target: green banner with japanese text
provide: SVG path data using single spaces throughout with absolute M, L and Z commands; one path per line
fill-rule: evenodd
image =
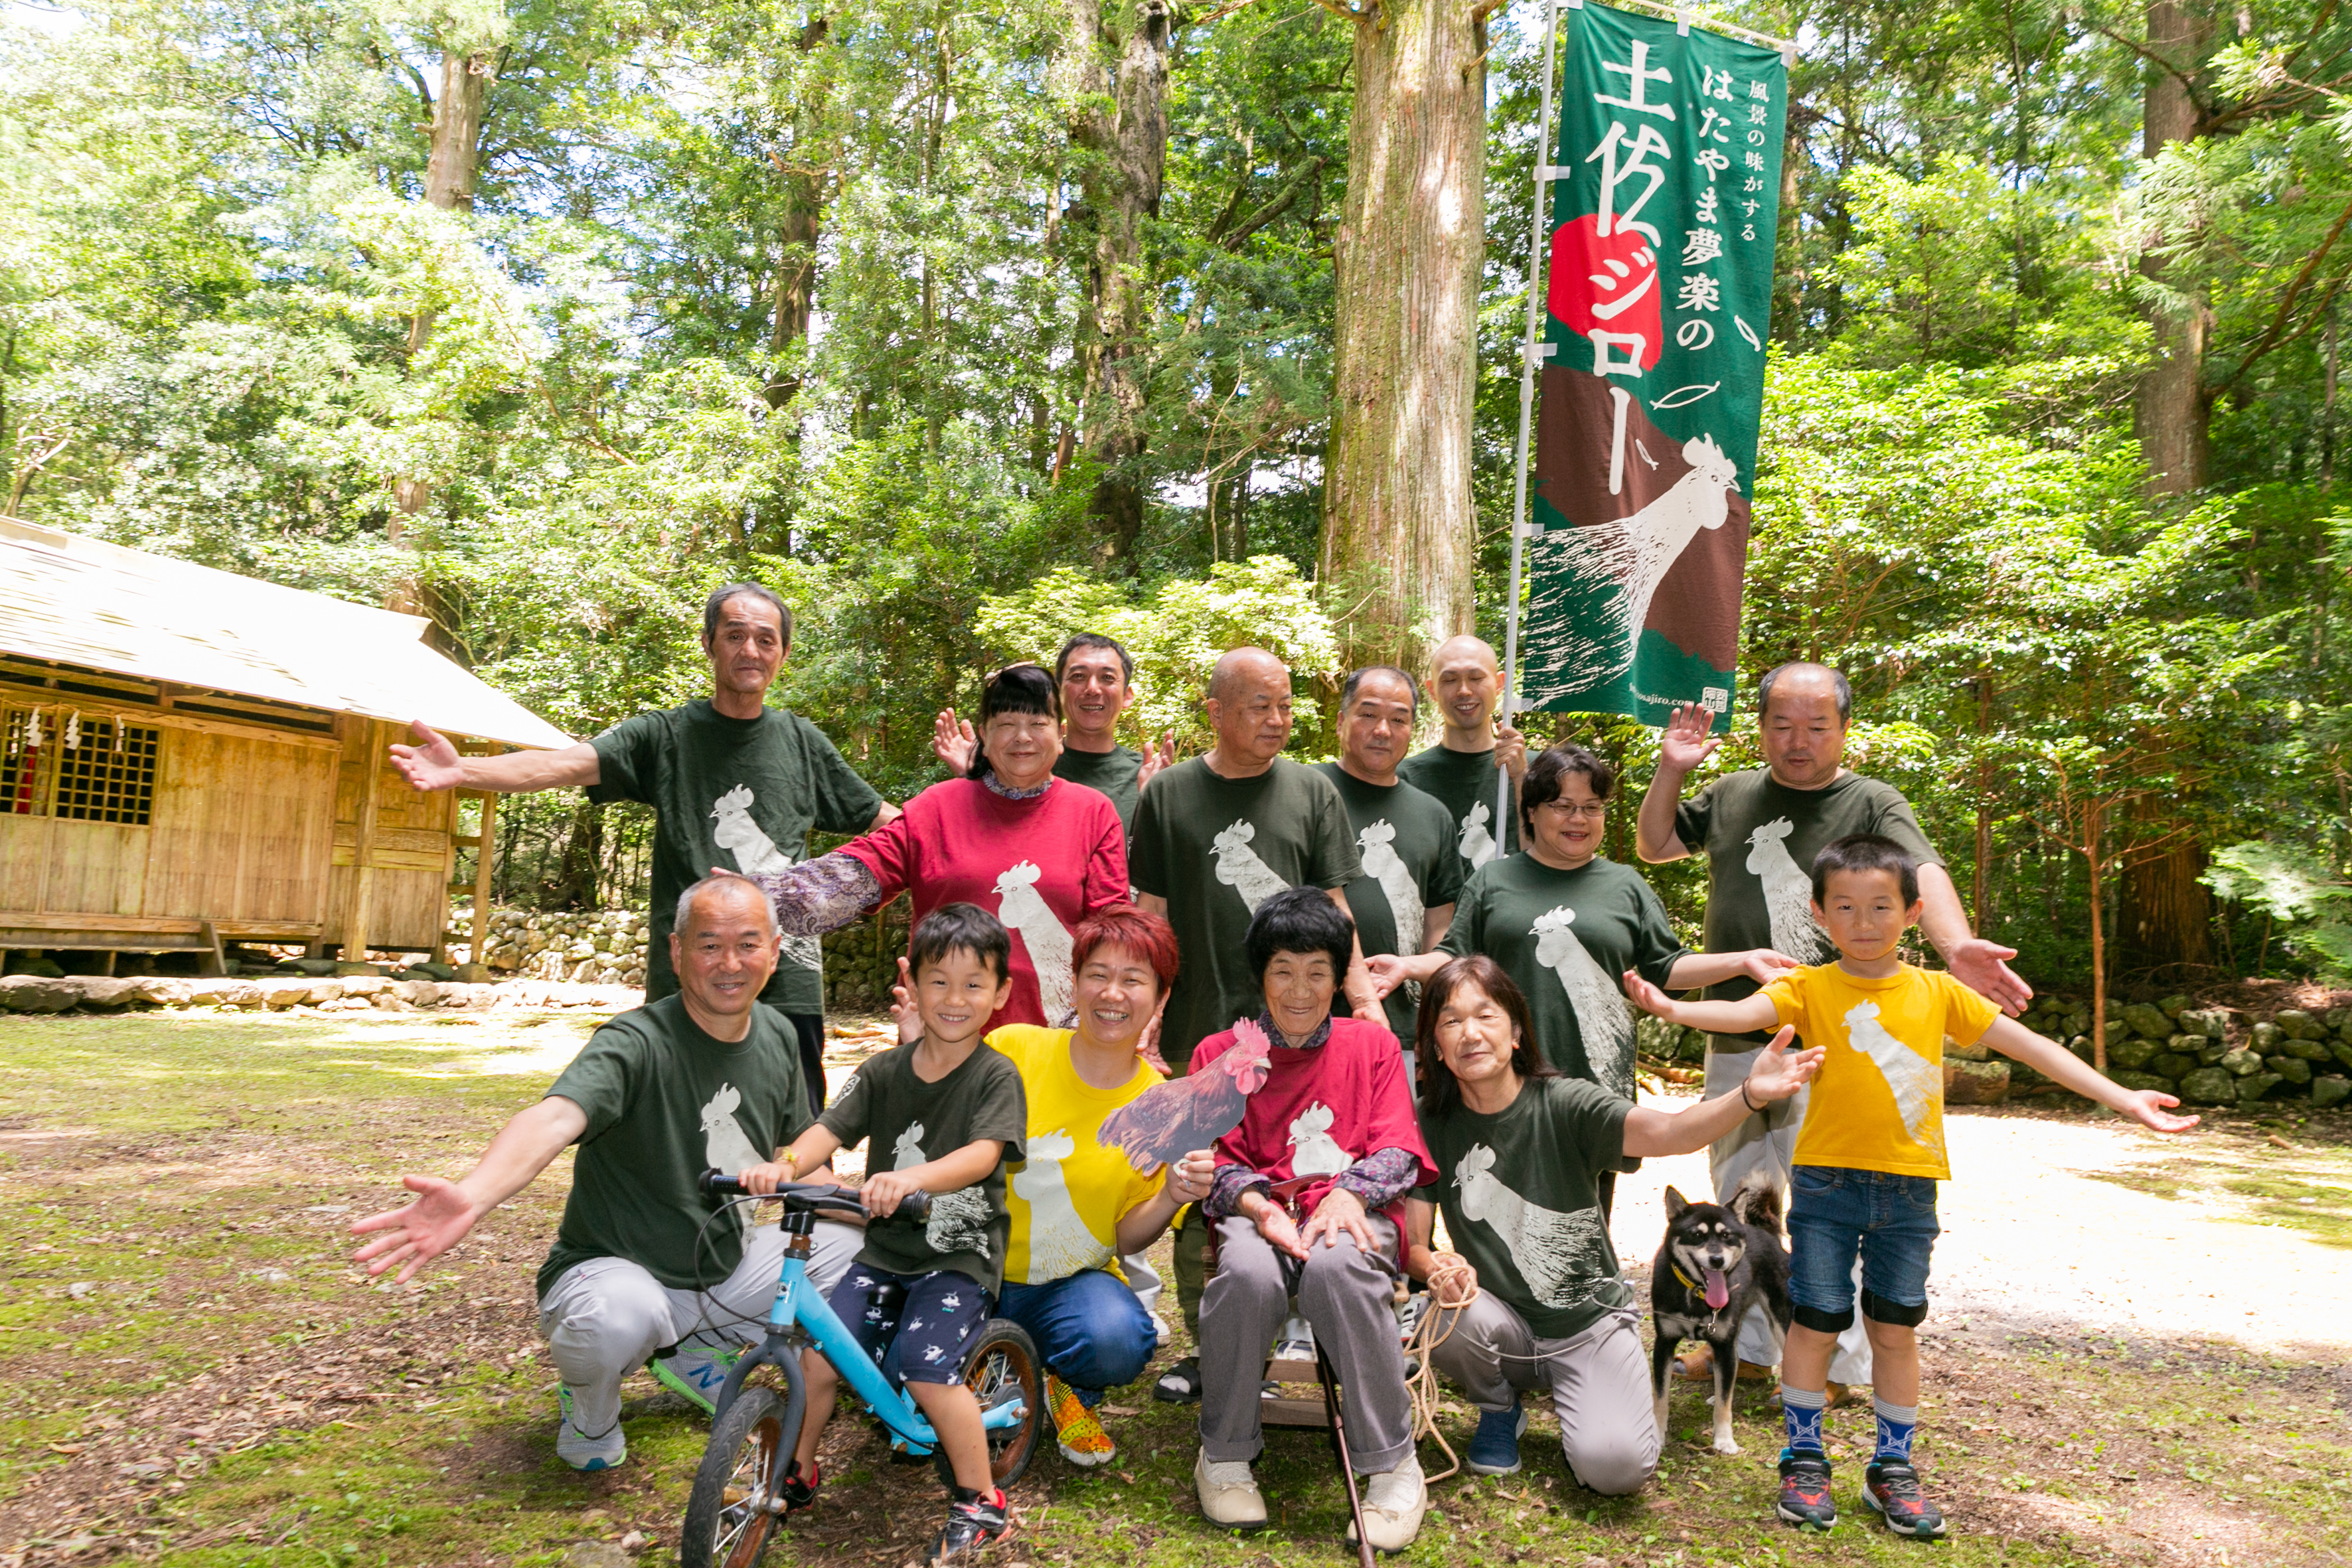
M 1769 314 L 1787 90 L 1786 65 L 1777 50 L 1664 18 L 1571 1 L 1560 22 L 1566 59 L 1552 199 L 1545 342 L 1520 640 L 1522 708 L 1628 714 L 1658 725 L 1678 703 L 1702 702 L 1727 724 L 1734 680 Z

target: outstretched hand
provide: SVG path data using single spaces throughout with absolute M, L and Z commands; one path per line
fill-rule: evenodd
M 940 710 L 935 717 L 932 748 L 935 755 L 959 777 L 968 775 L 978 749 L 977 733 L 969 721 L 959 721 L 953 708 Z
M 1628 969 L 1621 977 L 1626 999 L 1642 1011 L 1670 1020 L 1675 1004 L 1661 989 L 1642 976 L 1637 970 Z
M 464 781 L 463 763 L 452 742 L 419 721 L 413 721 L 409 730 L 417 745 L 394 744 L 389 748 L 394 766 L 413 788 L 423 793 L 457 788 Z
M 1795 1037 L 1793 1026 L 1783 1025 L 1754 1061 L 1745 1085 L 1749 1100 L 1767 1104 L 1793 1096 L 1815 1077 L 1825 1058 L 1825 1050 L 1818 1046 L 1791 1053 L 1789 1047 Z
M 1748 951 L 1741 955 L 1740 973 L 1762 985 L 1769 984 L 1802 966 L 1794 959 L 1768 948 Z
M 1973 935 L 1956 944 L 1943 955 L 1948 970 L 1964 984 L 1990 1000 L 2012 1016 L 2020 1015 L 2033 996 L 2031 986 L 2008 967 L 2008 961 L 2018 957 L 2017 951 Z
M 436 1177 L 411 1175 L 403 1177 L 404 1185 L 419 1195 L 405 1206 L 357 1220 L 349 1227 L 353 1235 L 389 1232 L 354 1252 L 353 1262 L 363 1265 L 372 1279 L 398 1264 L 397 1282 L 404 1284 L 435 1258 L 455 1247 L 468 1234 L 479 1214 L 459 1184 Z
M 1675 710 L 1660 736 L 1660 769 L 1677 774 L 1687 774 L 1707 759 L 1720 746 L 1722 738 L 1714 732 L 1715 712 L 1696 703 L 1685 703 Z
M 2127 1092 L 2123 1112 L 2155 1131 L 2172 1133 L 2186 1131 L 2199 1124 L 2201 1119 L 2199 1115 L 2183 1116 L 2171 1114 L 2169 1109 L 2181 1103 L 2176 1097 L 2156 1090 L 2138 1090 Z
M 1137 773 L 1137 786 L 1139 793 L 1160 771 L 1174 764 L 1177 759 L 1175 732 L 1171 727 L 1156 743 L 1147 741 Z

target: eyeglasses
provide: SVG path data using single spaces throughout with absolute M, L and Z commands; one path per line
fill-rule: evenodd
M 1539 811 L 1549 811 L 1563 816 L 1586 818 L 1597 820 L 1604 816 L 1607 807 L 1606 801 L 1591 801 L 1576 804 L 1558 797 L 1541 804 L 1535 808 Z

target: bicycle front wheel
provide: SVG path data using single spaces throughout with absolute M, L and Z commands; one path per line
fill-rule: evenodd
M 757 1568 L 782 1517 L 779 1493 L 799 1432 L 786 1430 L 787 1401 L 772 1387 L 746 1386 L 713 1429 L 697 1473 L 682 1530 L 681 1568 Z

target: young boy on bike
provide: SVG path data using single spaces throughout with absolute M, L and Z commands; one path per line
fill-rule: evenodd
M 1623 981 L 1634 1004 L 1671 1022 L 1726 1036 L 1793 1024 L 1806 1044 L 1828 1048 L 1798 1134 L 1789 1215 L 1794 1321 L 1783 1352 L 1782 1404 L 1786 1434 L 1778 1517 L 1793 1525 L 1828 1530 L 1836 1521 L 1823 1436 L 1827 1373 L 1838 1334 L 1853 1323 L 1854 1259 L 1861 1258 L 1861 1308 L 1873 1351 L 1876 1442 L 1862 1500 L 1897 1534 L 1934 1540 L 1945 1532 L 1941 1510 L 1923 1494 L 1911 1458 L 1920 1380 L 1916 1327 L 1926 1316 L 1926 1287 L 1937 1223 L 1935 1182 L 1950 1179 L 1942 1125 L 1942 1040 L 1983 1044 L 2158 1131 L 2184 1131 L 2199 1119 L 2167 1114 L 2178 1100 L 2152 1090 L 2126 1091 L 1947 974 L 1903 964 L 1898 944 L 1921 914 L 1916 863 L 1899 845 L 1877 835 L 1853 835 L 1826 845 L 1811 866 L 1811 911 L 1839 951 L 1837 963 L 1798 969 L 1739 1002 L 1675 1002 L 1633 972 Z
M 927 1561 L 942 1563 L 974 1552 L 1009 1529 L 1007 1499 L 993 1484 L 981 1407 L 962 1379 L 964 1351 L 992 1313 L 1009 1231 L 1003 1164 L 1022 1159 L 1027 1118 L 1024 1090 L 1015 1065 L 982 1041 L 988 1020 L 1010 995 L 1010 938 L 997 920 L 974 905 L 954 902 L 927 915 L 911 932 L 908 958 L 922 1036 L 862 1063 L 821 1117 L 780 1159 L 742 1172 L 744 1185 L 763 1194 L 824 1164 L 836 1150 L 867 1141 L 869 1173 L 861 1191 L 870 1219 L 866 1245 L 829 1299 L 830 1308 L 889 1377 L 901 1384 L 935 1430 L 955 1477 L 948 1517 Z M 816 1450 L 834 1407 L 840 1379 L 830 1363 L 813 1348 L 803 1355 L 808 1408 L 784 1490 L 791 1510 L 813 1507 L 820 1479 Z M 927 1223 L 893 1218 L 903 1195 L 918 1190 L 932 1194 Z

